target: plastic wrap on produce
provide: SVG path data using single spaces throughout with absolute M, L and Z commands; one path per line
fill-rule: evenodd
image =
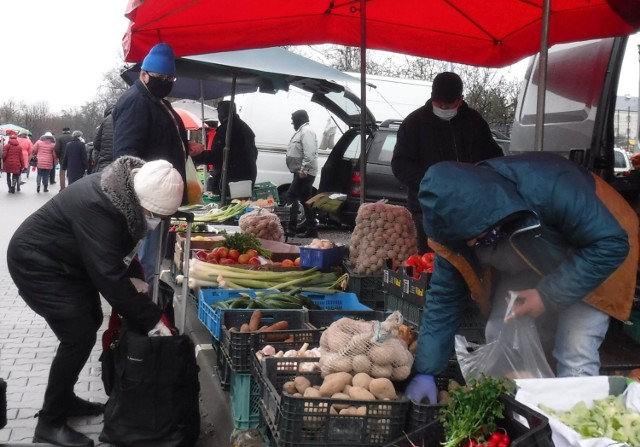
M 357 320 L 344 317 L 331 324 L 323 333 L 320 340 L 321 355 L 320 364 L 322 376 L 337 372 L 360 373 L 366 373 L 375 378 L 387 378 L 393 381 L 400 381 L 406 379 L 410 374 L 414 358 L 409 351 L 406 343 L 399 335 L 399 328 L 402 323 L 402 317 L 399 311 L 394 311 L 384 322 Z
M 350 239 L 350 248 L 349 261 L 353 268 L 355 273 L 367 275 L 374 275 L 382 272 L 386 258 L 391 260 L 398 266 L 411 255 L 417 252 L 416 230 L 410 213 L 405 207 L 381 202 L 374 203 L 366 203 L 360 206 L 357 214 L 355 227 Z

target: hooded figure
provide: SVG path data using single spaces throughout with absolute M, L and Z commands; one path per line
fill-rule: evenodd
M 471 296 L 489 320 L 486 329 L 487 342 L 495 341 L 502 327 L 508 290 L 518 291 L 515 315 L 534 317 L 542 335 L 555 334 L 553 350 L 559 376 L 599 375 L 600 362 L 598 350 L 607 331 L 610 316 L 624 321 L 628 319 L 634 294 L 638 255 L 638 220 L 634 211 L 618 193 L 600 178 L 565 158 L 547 153 L 532 154 L 491 159 L 476 165 L 453 162 L 441 162 L 431 167 L 421 183 L 419 197 L 430 246 L 437 254 L 424 310 L 415 365 L 418 375 L 407 389 L 407 395 L 419 401 L 426 393 L 428 378 L 443 370 L 452 351 L 462 312 Z
M 7 173 L 7 182 L 9 190 L 9 193 L 15 193 L 16 191 L 20 191 L 20 175 L 22 171 L 26 166 L 22 153 L 21 147 L 17 137 L 15 134 L 11 134 L 9 138 L 8 143 L 4 145 L 2 153 L 3 171 Z
M 84 176 L 89 167 L 88 162 L 86 147 L 85 143 L 82 140 L 83 133 L 78 130 L 72 132 L 72 140 L 68 143 L 64 152 L 64 157 L 61 161 L 61 169 L 65 171 L 67 175 L 69 185 L 70 185 Z

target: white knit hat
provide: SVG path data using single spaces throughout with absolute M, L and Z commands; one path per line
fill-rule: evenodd
M 133 179 L 135 192 L 139 199 L 142 206 L 150 212 L 164 216 L 168 216 L 173 215 L 181 204 L 183 196 L 184 182 L 179 172 L 173 168 L 172 164 L 164 160 L 156 160 L 145 163 L 134 175 Z

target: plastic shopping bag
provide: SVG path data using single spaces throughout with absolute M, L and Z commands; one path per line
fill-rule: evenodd
M 188 204 L 199 204 L 203 203 L 202 195 L 203 193 L 203 187 L 198 177 L 198 173 L 194 163 L 190 156 L 186 159 L 186 174 L 187 194 Z
M 547 361 L 533 318 L 529 317 L 510 318 L 513 314 L 513 306 L 517 296 L 517 292 L 510 292 L 510 297 L 506 312 L 504 325 L 497 339 L 485 345 L 479 345 L 467 342 L 464 336 L 456 335 L 455 346 L 456 353 L 463 376 L 466 382 L 483 375 L 495 377 L 507 377 L 515 379 L 526 378 L 546 378 L 555 377 Z

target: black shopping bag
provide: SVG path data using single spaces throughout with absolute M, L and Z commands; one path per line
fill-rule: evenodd
M 199 437 L 200 425 L 198 368 L 195 357 L 195 347 L 187 335 L 161 336 L 150 337 L 136 332 L 124 322 L 120 332 L 118 345 L 114 352 L 115 377 L 112 390 L 105 408 L 103 429 L 99 437 L 100 441 L 122 446 L 151 447 L 192 447 Z

